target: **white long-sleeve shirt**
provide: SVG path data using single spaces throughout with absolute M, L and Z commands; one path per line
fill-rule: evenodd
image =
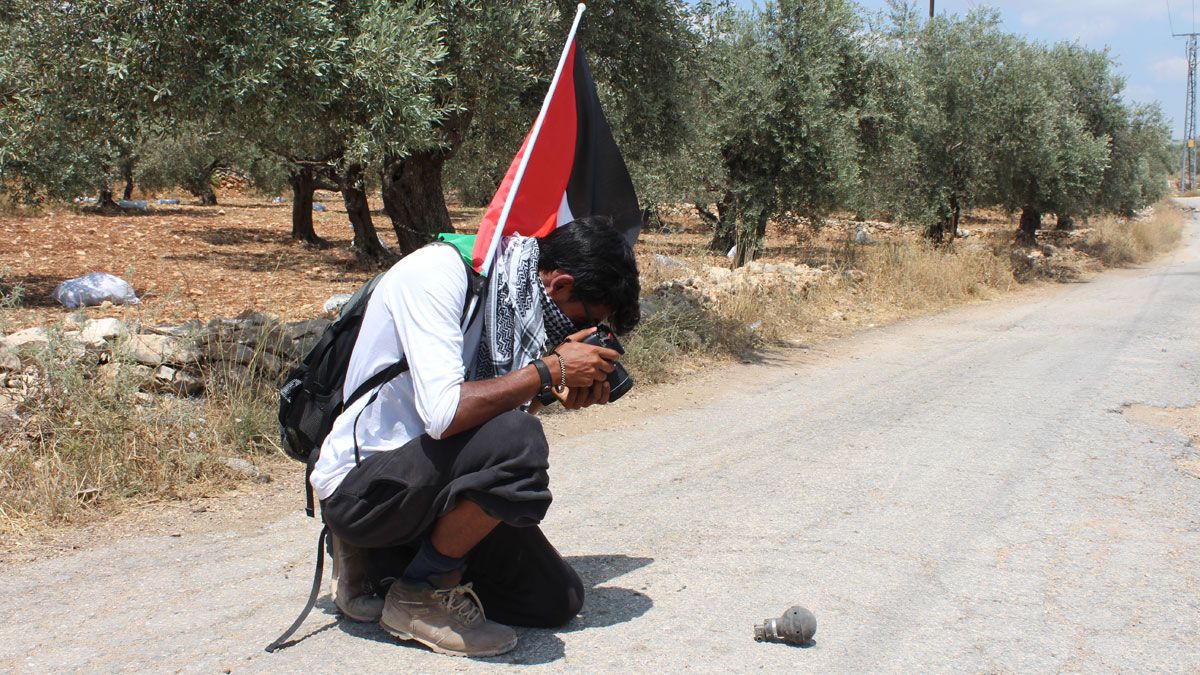
M 361 460 L 377 452 L 392 451 L 424 433 L 439 439 L 456 415 L 466 365 L 476 352 L 483 325 L 478 316 L 464 333 L 460 323 L 468 289 L 467 275 L 458 251 L 450 246 L 425 246 L 402 259 L 386 272 L 372 293 L 346 374 L 343 395 L 348 398 L 360 384 L 407 355 L 410 369 L 383 385 L 369 407 L 370 392 L 348 407 L 336 420 L 322 446 L 310 480 L 318 499 L 328 499 L 355 464 L 354 445 L 356 431 Z

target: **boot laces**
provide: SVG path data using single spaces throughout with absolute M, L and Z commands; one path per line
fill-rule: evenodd
M 439 589 L 434 591 L 434 595 L 448 610 L 452 612 L 467 625 L 472 625 L 480 621 L 486 620 L 481 601 L 473 589 L 470 583 L 447 589 Z

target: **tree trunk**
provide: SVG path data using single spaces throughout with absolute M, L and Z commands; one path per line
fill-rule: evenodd
M 403 158 L 385 157 L 382 174 L 381 191 L 384 209 L 393 224 L 401 255 L 406 254 L 433 240 L 438 233 L 453 231 L 445 198 L 443 182 L 443 170 L 445 162 L 452 158 L 462 143 L 474 115 L 469 109 L 449 114 L 437 127 L 445 144 L 440 148 L 418 152 Z
M 951 194 L 948 204 L 949 210 L 938 222 L 928 227 L 926 231 L 926 237 L 936 244 L 940 244 L 949 239 L 950 243 L 957 237 L 959 224 L 961 216 L 961 208 L 956 196 Z
M 1036 234 L 1041 226 L 1041 212 L 1037 209 L 1031 206 L 1027 205 L 1022 210 L 1020 218 L 1020 228 L 1018 234 L 1018 240 L 1024 243 L 1032 245 L 1036 243 Z
M 217 204 L 217 198 L 214 190 L 212 186 L 212 180 L 213 174 L 218 165 L 218 162 L 213 162 L 199 171 L 196 177 L 195 190 L 192 191 L 194 196 L 198 197 L 200 205 L 212 206 Z
M 126 163 L 122 168 L 122 177 L 124 181 L 123 200 L 128 201 L 132 199 L 134 186 L 132 167 L 132 163 Z
M 765 214 L 759 216 L 752 230 L 744 225 L 738 228 L 738 240 L 733 265 L 735 269 L 743 266 L 758 257 L 765 236 L 769 218 Z
M 109 187 L 105 186 L 100 188 L 95 207 L 96 211 L 113 213 L 121 211 L 114 199 L 113 190 Z
M 726 193 L 716 205 L 716 212 L 715 216 L 705 208 L 700 205 L 696 205 L 697 210 L 703 220 L 713 228 L 713 235 L 709 245 L 709 249 L 724 255 L 736 244 L 736 230 L 731 211 L 732 196 Z
M 197 195 L 200 205 L 213 206 L 218 204 L 215 192 L 210 184 Z
M 959 225 L 961 218 L 961 206 L 956 194 L 951 196 L 952 214 L 952 220 L 950 234 L 951 240 L 957 238 L 959 230 Z
M 361 164 L 350 164 L 341 177 L 341 189 L 345 206 L 354 234 L 352 246 L 360 262 L 370 266 L 379 266 L 392 261 L 396 257 L 380 241 L 373 223 L 368 201 L 363 185 Z
M 443 189 L 443 169 L 447 153 L 441 150 L 417 152 L 407 157 L 386 162 L 383 170 L 381 191 L 384 209 L 391 221 L 397 237 L 401 254 L 406 254 L 432 241 L 438 233 L 453 231 Z
M 1056 229 L 1064 231 L 1074 230 L 1075 226 L 1075 221 L 1074 217 L 1068 214 L 1059 213 L 1057 216 L 1057 220 Z
M 315 233 L 312 214 L 313 198 L 313 193 L 315 189 L 315 181 L 312 168 L 306 165 L 292 169 L 289 174 L 288 181 L 292 188 L 292 238 L 313 245 L 323 247 L 328 244 Z

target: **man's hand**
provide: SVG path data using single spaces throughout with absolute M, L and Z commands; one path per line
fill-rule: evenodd
M 561 392 L 554 390 L 555 395 L 566 409 L 581 409 L 597 404 L 608 404 L 611 388 L 606 379 L 594 383 L 591 387 L 573 387 Z
M 566 385 L 576 397 L 576 400 L 591 400 L 590 405 L 599 401 L 600 390 L 595 386 L 604 382 L 607 376 L 613 369 L 612 362 L 619 358 L 620 354 L 614 350 L 578 342 L 596 331 L 594 327 L 573 334 L 554 350 L 557 357 L 547 357 L 546 361 L 552 372 L 556 384 L 560 383 L 561 372 L 555 373 L 560 358 L 566 374 Z M 574 389 L 584 389 L 588 391 L 586 399 L 581 398 L 583 393 L 575 394 Z M 608 392 L 604 390 L 603 397 L 607 403 Z

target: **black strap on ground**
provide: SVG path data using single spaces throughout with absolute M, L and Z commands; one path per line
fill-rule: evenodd
M 322 585 L 324 556 L 326 541 L 329 534 L 328 526 L 324 526 L 321 531 L 318 540 L 317 559 L 312 586 L 308 600 L 301 613 L 289 628 L 265 649 L 267 653 L 272 653 L 279 649 L 291 645 L 286 641 L 296 632 L 306 619 L 315 605 Z

